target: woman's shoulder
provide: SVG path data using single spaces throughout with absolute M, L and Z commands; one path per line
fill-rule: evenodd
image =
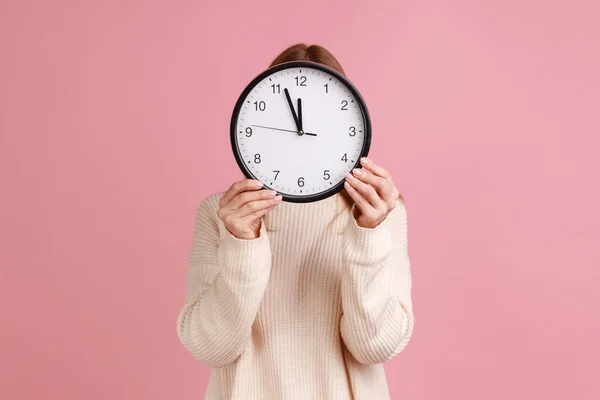
M 213 207 L 216 206 L 218 207 L 218 203 L 225 193 L 225 192 L 220 191 L 222 192 L 214 192 L 207 195 L 201 200 L 200 205 L 204 205 Z
M 196 214 L 198 218 L 209 218 L 216 217 L 219 206 L 219 202 L 225 193 L 226 192 L 214 192 L 204 197 L 200 202 L 197 207 Z

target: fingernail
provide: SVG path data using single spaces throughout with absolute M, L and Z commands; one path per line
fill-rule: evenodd
M 352 174 L 348 173 L 346 176 L 347 181 L 348 180 L 350 180 L 354 179 L 354 176 Z
M 274 196 L 278 193 L 274 190 L 271 190 L 268 192 L 269 196 Z
M 363 174 L 362 173 L 362 171 L 361 170 L 357 168 L 358 169 L 355 169 L 353 170 L 354 174 L 359 175 Z
M 351 186 L 349 183 L 350 182 L 344 182 L 344 186 L 347 188 Z
M 367 164 L 371 161 L 368 158 L 364 157 L 363 157 L 360 160 L 362 165 L 363 164 Z
M 282 196 L 281 195 L 277 195 L 274 199 L 274 201 L 279 202 L 282 200 Z
M 263 183 L 259 181 L 256 181 L 255 183 L 256 187 L 260 188 L 261 187 L 263 186 Z

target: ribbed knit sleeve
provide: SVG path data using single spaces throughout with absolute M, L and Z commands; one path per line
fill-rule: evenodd
M 222 367 L 236 360 L 242 352 L 251 335 L 251 329 L 259 308 L 269 277 L 271 265 L 271 250 L 265 226 L 261 224 L 260 236 L 252 240 L 237 239 L 223 226 L 219 230 L 220 221 L 217 216 L 218 202 L 220 195 L 211 195 L 198 206 L 192 248 L 189 254 L 188 273 L 186 288 L 185 304 L 178 317 L 178 337 L 185 348 L 196 358 L 209 366 L 217 368 Z
M 344 251 L 346 263 L 342 273 L 342 302 L 343 312 L 340 324 L 342 338 L 348 349 L 359 362 L 365 364 L 375 364 L 389 361 L 402 351 L 411 337 L 413 328 L 413 318 L 411 294 L 412 281 L 407 246 L 407 222 L 406 211 L 403 201 L 397 200 L 396 206 L 383 222 L 373 229 L 360 227 L 351 215 L 344 236 Z

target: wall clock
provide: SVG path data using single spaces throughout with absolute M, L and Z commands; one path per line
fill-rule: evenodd
M 255 78 L 244 90 L 235 105 L 231 121 L 231 145 L 237 164 L 247 178 L 260 180 L 266 189 L 276 190 L 282 197 L 283 201 L 302 203 L 317 201 L 328 197 L 342 190 L 346 174 L 359 165 L 360 158 L 368 155 L 371 141 L 371 124 L 367 107 L 359 92 L 349 80 L 335 70 L 318 63 L 300 61 L 280 64 L 265 71 Z

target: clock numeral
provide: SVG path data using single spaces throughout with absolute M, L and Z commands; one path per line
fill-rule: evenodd
M 331 177 L 329 173 L 331 171 L 329 170 L 324 170 L 323 179 L 326 180 L 330 180 Z
M 341 159 L 341 161 L 347 162 L 348 161 L 347 154 L 346 152 Z
M 307 80 L 306 76 L 301 76 L 299 77 L 295 77 L 296 82 L 296 86 L 307 86 L 306 84 L 306 80 Z
M 281 93 L 280 88 L 280 84 L 272 84 L 271 86 L 274 94 L 277 93 Z
M 304 187 L 304 178 L 302 177 L 301 176 L 298 180 L 298 186 L 300 187 Z
M 328 93 L 328 84 L 326 84 L 324 85 L 325 89 L 325 92 Z
M 342 105 L 341 110 L 348 110 L 347 108 L 348 102 L 347 100 L 343 100 L 341 103 Z
M 254 103 L 256 112 L 257 111 L 265 111 L 266 107 L 266 103 L 264 101 L 260 101 L 260 102 L 255 101 Z
M 356 128 L 353 126 L 352 126 L 348 129 L 350 130 L 349 135 L 351 136 L 355 136 L 356 134 Z
M 246 130 L 246 137 L 251 137 L 252 135 L 252 131 L 251 127 L 247 127 Z
M 274 180 L 275 180 L 277 179 L 278 175 L 280 172 L 280 170 L 273 170 L 273 171 L 275 174 Z
M 257 164 L 261 162 L 261 155 L 257 153 L 257 154 L 254 155 L 254 162 Z

